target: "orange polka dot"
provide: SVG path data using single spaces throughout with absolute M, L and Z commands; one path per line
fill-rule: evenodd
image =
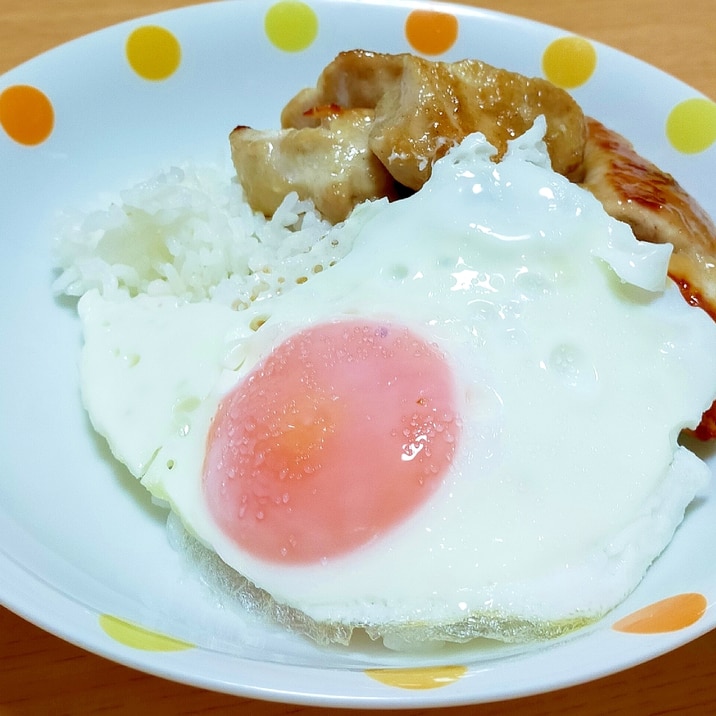
M 573 89 L 586 83 L 594 72 L 597 62 L 597 54 L 594 45 L 586 39 L 576 36 L 566 36 L 551 42 L 543 53 L 542 64 L 545 77 L 556 86 L 566 89 Z
M 409 13 L 405 25 L 405 34 L 409 43 L 416 51 L 429 55 L 437 55 L 446 52 L 456 42 L 458 34 L 458 20 L 453 14 L 428 10 L 415 10 Z
M 54 125 L 54 110 L 51 102 L 43 92 L 33 86 L 25 85 L 15 85 L 7 88 L 0 94 L 0 125 L 10 138 L 23 145 L 32 146 L 40 144 L 46 140 L 52 132 Z
M 652 634 L 676 631 L 690 626 L 699 620 L 704 614 L 708 605 L 705 597 L 698 593 L 684 593 L 657 602 L 638 610 L 616 622 L 612 628 L 617 631 L 638 634 Z
M 421 690 L 438 688 L 450 685 L 459 679 L 467 672 L 467 667 L 460 665 L 449 665 L 398 669 L 369 669 L 365 671 L 366 675 L 384 684 L 404 689 Z
M 164 80 L 171 76 L 178 68 L 181 61 L 181 47 L 176 37 L 163 27 L 149 25 L 137 28 L 128 37 L 125 48 L 127 60 L 134 71 L 143 79 L 155 81 Z

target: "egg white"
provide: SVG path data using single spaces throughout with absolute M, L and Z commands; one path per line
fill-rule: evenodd
M 508 641 L 553 636 L 602 616 L 632 590 L 672 537 L 688 505 L 709 477 L 706 465 L 676 442 L 682 428 L 695 426 L 716 395 L 716 378 L 711 359 L 716 349 L 716 327 L 704 312 L 688 306 L 666 274 L 671 247 L 638 243 L 627 226 L 611 219 L 592 196 L 551 171 L 541 138 L 545 125 L 539 120 L 498 165 L 491 161 L 493 150 L 480 134 L 468 138 L 435 166 L 431 180 L 415 196 L 392 204 L 380 202 L 360 209 L 352 219 L 363 224 L 352 251 L 342 262 L 286 293 L 237 312 L 220 305 L 146 296 L 113 303 L 90 291 L 79 301 L 85 339 L 82 368 L 83 399 L 96 430 L 106 436 L 113 451 L 154 495 L 168 502 L 190 532 L 261 589 L 316 621 L 366 627 L 374 635 L 401 639 L 497 637 Z M 385 536 L 349 554 L 306 566 L 267 564 L 234 545 L 214 524 L 202 496 L 201 478 L 207 432 L 221 398 L 281 342 L 306 326 L 358 315 L 407 326 L 441 349 L 456 374 L 463 431 L 452 469 L 435 495 L 419 510 Z

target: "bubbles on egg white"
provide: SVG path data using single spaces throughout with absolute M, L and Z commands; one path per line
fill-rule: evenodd
M 565 386 L 586 391 L 593 389 L 598 381 L 598 372 L 596 368 L 588 359 L 578 346 L 569 344 L 560 344 L 553 349 L 547 361 L 543 365 L 546 370 L 552 371 Z

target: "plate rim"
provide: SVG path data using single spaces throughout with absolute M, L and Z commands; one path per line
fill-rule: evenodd
M 50 633 L 81 648 L 116 662 L 165 679 L 225 693 L 259 699 L 304 705 L 361 708 L 405 708 L 467 705 L 519 698 L 576 685 L 618 672 L 662 655 L 705 634 L 716 626 L 716 617 L 704 620 L 690 629 L 676 644 L 665 643 L 643 659 L 634 658 L 604 668 L 600 674 L 591 669 L 590 673 L 575 677 L 564 677 L 543 689 L 531 688 L 508 695 L 484 700 L 477 694 L 465 693 L 460 689 L 415 692 L 392 689 L 383 696 L 354 694 L 321 694 L 312 689 L 288 692 L 266 686 L 211 681 L 186 671 L 179 673 L 163 668 L 151 653 L 116 649 L 116 644 L 102 644 L 101 633 L 90 631 L 90 639 L 83 637 L 82 633 L 48 619 L 39 605 L 33 610 L 24 606 L 7 586 L 8 580 L 5 588 L 0 587 L 0 603 L 22 618 Z M 210 13 L 218 6 L 271 5 L 270 0 L 214 0 L 207 3 L 191 5 L 135 17 L 85 34 L 48 50 L 12 68 L 0 76 L 0 86 L 48 57 L 54 58 L 88 40 L 150 21 L 161 22 L 162 18 L 195 12 Z M 451 2 L 424 0 L 380 0 L 369 4 L 370 10 L 388 7 L 441 9 L 474 20 L 498 20 L 509 25 L 515 23 L 546 32 L 568 32 L 560 27 L 499 11 Z M 30 581 L 37 580 L 57 599 L 69 601 L 74 607 L 73 615 L 77 616 L 75 629 L 80 629 L 81 617 L 93 608 L 57 591 L 54 587 L 15 562 L 10 554 L 0 547 L 0 565 L 25 573 Z M 697 96 L 706 96 L 666 72 L 620 50 L 590 39 L 593 44 L 680 83 Z M 314 6 L 339 5 L 367 8 L 360 0 L 308 0 Z M 283 665 L 291 669 L 324 671 L 324 667 L 310 667 L 290 665 Z M 230 656 L 232 660 L 246 661 L 243 657 Z

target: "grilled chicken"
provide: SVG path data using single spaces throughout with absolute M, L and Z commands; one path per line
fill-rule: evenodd
M 391 199 L 420 188 L 429 177 L 433 162 L 473 131 L 482 131 L 502 155 L 509 140 L 522 134 L 541 113 L 547 117 L 547 146 L 555 169 L 575 180 L 580 178 L 586 124 L 580 108 L 567 93 L 540 79 L 530 79 L 471 59 L 452 64 L 432 62 L 406 54 L 390 55 L 356 50 L 342 53 L 322 71 L 315 88 L 303 89 L 283 108 L 280 131 L 272 132 L 239 127 L 231 133 L 232 159 L 251 206 L 270 216 L 288 191 L 296 190 L 301 198 L 312 198 L 317 209 L 333 222 L 345 219 L 357 203 L 384 195 Z
M 408 54 L 390 55 L 357 50 L 342 53 L 323 70 L 315 89 L 303 90 L 287 104 L 282 114 L 282 127 L 310 127 L 310 107 L 332 104 L 348 107 L 375 108 L 375 120 L 370 130 L 369 146 L 397 182 L 413 190 L 419 189 L 430 176 L 432 163 L 470 133 L 480 130 L 498 150 L 498 158 L 503 154 L 509 140 L 524 133 L 538 115 L 544 115 L 547 122 L 546 142 L 554 169 L 574 180 L 581 178 L 582 157 L 586 131 L 583 112 L 569 94 L 543 79 L 527 77 L 474 60 L 452 63 L 432 62 Z
M 497 160 L 506 152 L 508 141 L 522 134 L 531 127 L 537 116 L 544 115 L 547 123 L 545 140 L 554 170 L 572 179 L 579 179 L 585 135 L 584 117 L 581 110 L 567 93 L 540 79 L 532 79 L 473 60 L 466 60 L 452 64 L 431 62 L 405 55 L 401 81 L 384 94 L 376 107 L 376 119 L 372 128 L 369 146 L 385 165 L 397 181 L 415 190 L 419 189 L 430 176 L 432 164 L 471 132 L 480 131 L 498 151 Z
M 312 108 L 330 105 L 349 107 L 375 108 L 382 96 L 399 82 L 404 68 L 404 55 L 395 55 L 375 53 L 361 50 L 341 52 L 334 60 L 325 67 L 317 81 L 316 87 L 303 89 L 287 104 L 281 114 L 281 126 L 285 128 L 293 127 L 318 126 L 311 113 Z
M 582 184 L 597 197 L 610 215 L 631 225 L 636 237 L 641 240 L 656 243 L 672 243 L 674 248 L 668 272 L 689 302 L 702 307 L 716 320 L 716 227 L 707 214 L 671 176 L 637 154 L 630 142 L 594 119 L 588 119 L 588 135 L 584 158 L 585 176 Z
M 312 115 L 319 116 L 316 127 L 275 131 L 264 131 L 238 126 L 230 135 L 232 160 L 248 201 L 253 208 L 271 216 L 289 192 L 295 191 L 301 199 L 312 199 L 316 208 L 332 223 L 344 220 L 356 204 L 365 200 L 383 197 L 394 198 L 396 193 L 394 180 L 367 146 L 369 129 L 373 118 L 373 110 L 346 110 L 331 106 L 313 110 Z

